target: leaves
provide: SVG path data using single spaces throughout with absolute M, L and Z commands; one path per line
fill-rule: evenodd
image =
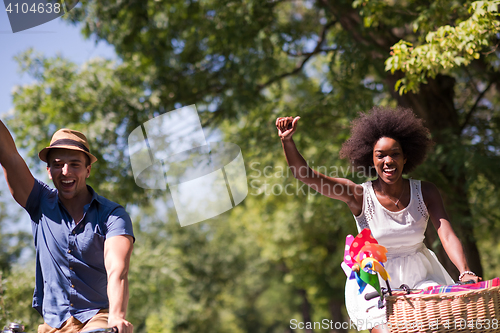
M 385 62 L 385 70 L 393 73 L 399 70 L 406 74 L 397 83 L 395 89 L 401 94 L 408 92 L 418 92 L 419 84 L 427 82 L 428 77 L 434 78 L 438 74 L 444 74 L 456 67 L 469 65 L 473 61 L 480 58 L 480 52 L 489 47 L 494 47 L 496 35 L 500 30 L 500 24 L 497 18 L 499 1 L 477 1 L 470 4 L 471 17 L 460 22 L 455 26 L 446 25 L 440 27 L 436 30 L 428 32 L 425 37 L 425 43 L 414 47 L 412 43 L 401 40 L 392 47 L 391 56 Z

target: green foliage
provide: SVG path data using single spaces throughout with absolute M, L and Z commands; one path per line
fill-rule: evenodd
M 31 235 L 24 231 L 18 230 L 6 231 L 12 228 L 6 228 L 6 220 L 12 218 L 6 214 L 5 215 L 6 207 L 5 203 L 0 202 L 0 272 L 9 272 L 11 268 L 12 263 L 16 261 L 22 254 L 24 250 L 28 247 L 31 242 Z
M 405 33 L 421 31 L 424 32 L 432 31 L 437 27 L 448 24 L 454 19 L 458 17 L 463 17 L 467 15 L 467 9 L 465 4 L 470 1 L 445 0 L 427 1 L 418 1 L 413 0 L 405 1 L 373 0 L 357 0 L 353 1 L 353 8 L 359 8 L 360 13 L 364 20 L 364 24 L 368 27 L 389 25 L 394 26 L 400 26 L 408 25 L 403 29 L 409 29 Z
M 273 269 L 273 264 L 262 256 L 262 249 L 251 229 L 244 217 L 252 217 L 251 209 L 236 208 L 233 215 L 225 214 L 215 219 L 185 228 L 181 228 L 176 221 L 174 210 L 168 210 L 165 215 L 169 222 L 165 222 L 165 217 L 156 215 L 154 207 L 141 209 L 141 217 L 136 216 L 136 247 L 133 255 L 130 276 L 131 286 L 131 296 L 129 306 L 130 319 L 134 324 L 137 332 L 186 332 L 199 331 L 222 332 L 277 332 L 283 330 L 287 320 L 292 314 L 287 305 L 283 304 L 283 297 L 293 302 L 289 288 L 278 282 L 280 273 Z M 276 330 L 269 330 L 272 326 L 276 326 Z M 163 199 L 169 201 L 168 197 Z
M 226 116 L 235 116 L 234 110 L 240 105 L 258 104 L 261 100 L 255 88 L 272 79 L 269 74 L 293 69 L 294 63 L 283 50 L 293 53 L 301 51 L 306 39 L 315 37 L 321 15 L 301 4 L 283 3 L 278 11 L 275 3 L 260 0 L 240 2 L 221 0 L 209 1 L 136 1 L 128 2 L 102 1 L 98 2 L 88 1 L 82 2 L 83 6 L 70 11 L 70 19 L 84 22 L 84 34 L 88 36 L 93 34 L 115 45 L 117 53 L 125 59 L 134 61 L 135 71 L 141 73 L 150 89 L 158 92 L 162 108 L 166 111 L 174 109 L 175 103 L 186 105 L 196 103 L 200 109 L 220 110 Z
M 480 52 L 489 47 L 494 48 L 494 38 L 500 30 L 500 24 L 498 20 L 498 7 L 500 1 L 478 1 L 471 4 L 469 10 L 473 14 L 467 20 L 457 19 L 457 26 L 445 25 L 440 27 L 435 31 L 431 31 L 427 33 L 424 44 L 413 47 L 413 43 L 401 40 L 392 47 L 391 57 L 386 60 L 386 70 L 392 73 L 399 70 L 405 73 L 405 77 L 397 81 L 395 88 L 401 94 L 411 91 L 416 93 L 420 84 L 427 83 L 428 76 L 434 78 L 439 73 L 447 73 L 456 67 L 469 65 L 472 61 L 480 58 Z
M 33 293 L 34 281 L 34 264 L 28 263 L 26 266 L 19 262 L 23 262 L 32 255 L 32 239 L 31 234 L 21 229 L 18 223 L 18 218 L 21 208 L 13 207 L 13 202 L 4 202 L 2 198 L 0 202 L 0 328 L 11 322 L 21 322 L 32 331 L 40 317 L 36 311 L 31 308 L 31 301 Z
M 22 323 L 25 327 L 27 332 L 35 332 L 39 323 L 40 324 L 41 318 L 37 311 L 32 308 L 31 304 L 33 293 L 33 288 L 35 283 L 34 278 L 34 263 L 29 262 L 26 266 L 15 265 L 9 273 L 4 273 L 0 272 L 0 325 L 2 328 L 10 322 Z

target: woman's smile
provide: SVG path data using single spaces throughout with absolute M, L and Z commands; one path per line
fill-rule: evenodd
M 394 139 L 386 137 L 382 137 L 375 143 L 373 150 L 373 161 L 375 169 L 384 182 L 390 183 L 398 179 L 401 175 L 406 161 L 400 144 Z

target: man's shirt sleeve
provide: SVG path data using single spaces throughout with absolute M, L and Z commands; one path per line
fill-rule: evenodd
M 52 192 L 50 188 L 46 184 L 42 182 L 37 179 L 36 178 L 31 192 L 27 200 L 25 209 L 28 213 L 30 215 L 31 219 L 34 223 L 38 223 L 41 217 L 42 200 L 46 197 Z
M 111 237 L 121 235 L 129 235 L 133 237 L 135 242 L 135 236 L 134 238 L 132 223 L 131 219 L 129 215 L 122 206 L 118 206 L 118 207 L 114 209 L 112 213 L 108 216 L 107 227 L 106 239 L 109 239 Z

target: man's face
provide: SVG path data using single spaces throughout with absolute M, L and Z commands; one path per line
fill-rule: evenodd
M 86 183 L 86 178 L 90 176 L 91 165 L 87 165 L 87 156 L 82 152 L 74 150 L 64 149 L 52 149 L 48 155 L 48 165 L 47 169 L 49 177 L 53 181 L 54 185 L 59 192 L 59 197 L 66 199 L 73 199 L 80 195 L 84 196 L 87 192 Z

